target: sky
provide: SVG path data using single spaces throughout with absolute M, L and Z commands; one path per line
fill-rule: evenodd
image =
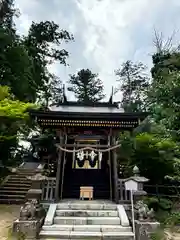
M 52 20 L 58 24 L 61 29 L 65 29 L 74 35 L 75 41 L 61 46 L 66 48 L 70 55 L 67 62 L 70 65 L 65 67 L 57 63 L 50 66 L 49 70 L 59 76 L 64 84 L 68 80 L 69 74 L 73 74 L 83 68 L 90 68 L 94 73 L 98 73 L 100 78 L 104 84 L 107 97 L 110 95 L 112 86 L 117 86 L 116 77 L 114 71 L 119 68 L 124 61 L 129 60 L 136 62 L 140 61 L 147 65 L 150 70 L 152 63 L 152 55 L 155 50 L 153 43 L 154 29 L 158 32 L 162 32 L 165 40 L 175 31 L 173 43 L 177 44 L 180 37 L 179 27 L 180 25 L 180 0 L 89 0 L 15 0 L 15 5 L 19 8 L 21 15 L 16 21 L 18 32 L 21 34 L 27 34 L 30 25 L 32 21 L 39 22 L 39 21 Z M 71 101 L 73 96 L 68 95 Z

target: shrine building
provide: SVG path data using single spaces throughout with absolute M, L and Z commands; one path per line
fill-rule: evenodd
M 58 142 L 56 142 L 57 156 L 55 160 L 57 164 L 56 171 L 56 182 L 55 197 L 56 201 L 63 199 L 79 199 L 80 195 L 80 187 L 93 187 L 93 199 L 108 199 L 118 202 L 118 181 L 117 150 L 120 145 L 118 141 L 118 137 L 122 131 L 131 131 L 139 125 L 141 121 L 143 121 L 147 115 L 146 113 L 126 113 L 119 107 L 117 103 L 113 103 L 111 98 L 109 102 L 102 102 L 90 104 L 84 104 L 82 103 L 69 101 L 65 98 L 63 102 L 58 106 L 53 106 L 46 110 L 32 110 L 30 113 L 31 117 L 35 119 L 41 128 L 45 129 L 50 128 L 56 131 Z

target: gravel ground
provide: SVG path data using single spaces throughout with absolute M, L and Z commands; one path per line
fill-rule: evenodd
M 13 238 L 10 235 L 11 230 L 13 222 L 13 221 L 19 217 L 19 212 L 20 206 L 18 205 L 0 205 L 0 240 L 10 240 Z

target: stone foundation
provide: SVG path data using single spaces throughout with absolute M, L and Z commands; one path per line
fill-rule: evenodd
M 136 240 L 149 240 L 150 238 L 151 233 L 153 233 L 160 227 L 160 223 L 158 222 L 145 222 L 137 220 L 135 220 L 135 224 L 136 236 Z
M 43 223 L 43 218 L 39 220 L 18 220 L 14 221 L 13 226 L 13 234 L 16 236 L 22 235 L 25 236 L 25 239 L 30 239 L 34 240 L 37 239 Z

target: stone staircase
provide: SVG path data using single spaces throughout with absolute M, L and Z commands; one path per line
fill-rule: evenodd
M 30 189 L 31 185 L 31 180 L 29 180 L 28 181 L 27 176 L 31 176 L 35 174 L 35 170 L 33 169 L 25 169 L 19 168 L 18 170 L 17 168 L 17 173 L 11 174 L 7 176 L 7 177 L 0 187 L 0 204 L 20 204 L 24 203 L 27 192 Z
M 26 178 L 27 175 L 15 174 L 17 175 L 9 175 L 5 181 L 0 187 L 0 203 L 3 204 L 21 204 L 24 202 L 27 192 L 31 186 L 31 181 L 27 179 Z
M 91 239 L 96 240 L 101 239 L 111 239 L 132 240 L 134 237 L 132 230 L 123 205 L 116 205 L 111 202 L 107 201 L 79 201 L 75 200 L 77 201 L 64 202 L 57 204 L 51 204 L 48 211 L 44 224 L 40 233 L 40 239 L 46 240 L 50 239 L 54 239 L 58 240 L 63 239 Z
M 33 162 L 25 162 L 22 164 L 17 168 L 16 167 L 16 172 L 9 175 L 6 178 L 0 186 L 0 204 L 20 204 L 24 203 L 26 196 L 27 193 L 30 188 L 32 183 L 31 180 L 27 180 L 27 176 L 31 176 L 33 175 L 42 169 L 43 169 L 44 165 L 39 163 Z

